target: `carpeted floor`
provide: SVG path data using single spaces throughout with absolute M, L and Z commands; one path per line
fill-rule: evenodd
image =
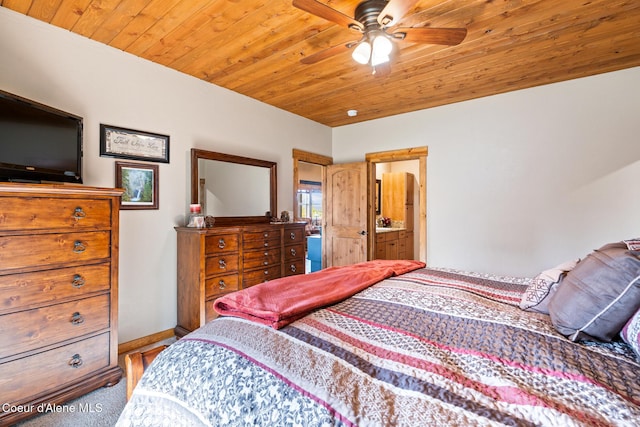
M 65 412 L 51 412 L 40 414 L 19 423 L 11 427 L 113 427 L 118 419 L 126 403 L 126 378 L 124 374 L 119 383 L 112 387 L 103 387 L 60 406 L 66 408 Z M 144 351 L 162 345 L 172 345 L 177 339 L 173 337 L 168 339 L 145 346 L 132 351 Z M 125 371 L 124 360 L 126 354 L 119 354 L 118 365 Z
M 113 427 L 115 424 L 126 403 L 126 379 L 123 377 L 119 383 L 111 387 L 103 387 L 85 395 L 77 399 L 60 406 L 66 412 L 54 412 L 44 413 L 17 424 L 15 426 L 25 427 Z

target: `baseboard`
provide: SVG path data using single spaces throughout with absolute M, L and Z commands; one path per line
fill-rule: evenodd
M 173 338 L 175 337 L 174 330 L 173 328 L 146 336 L 135 339 L 127 342 L 121 343 L 118 346 L 118 354 L 120 355 L 131 352 L 150 345 L 166 340 Z

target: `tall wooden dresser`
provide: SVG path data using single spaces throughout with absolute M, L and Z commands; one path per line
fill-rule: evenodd
M 305 272 L 305 223 L 279 223 L 230 226 L 200 229 L 183 227 L 176 227 L 177 235 L 177 255 L 178 265 L 177 274 L 178 298 L 176 335 L 180 337 L 196 329 L 217 316 L 212 306 L 215 299 L 227 293 L 246 288 L 270 280 Z
M 5 425 L 39 413 L 50 405 L 58 405 L 100 387 L 117 383 L 123 375 L 117 360 L 118 242 L 120 190 L 73 185 L 1 183 L 0 188 L 0 397 L 3 406 L 0 416 L 0 425 Z

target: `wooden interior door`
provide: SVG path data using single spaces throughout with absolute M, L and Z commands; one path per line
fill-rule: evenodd
M 324 267 L 348 265 L 368 260 L 368 249 L 369 197 L 368 187 L 369 177 L 367 162 L 330 165 L 326 168 L 325 227 L 323 233 L 323 239 L 325 259 Z

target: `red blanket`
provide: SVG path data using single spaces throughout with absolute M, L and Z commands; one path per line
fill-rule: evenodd
M 347 266 L 327 268 L 310 274 L 291 276 L 274 280 L 223 296 L 215 301 L 214 308 L 220 315 L 235 316 L 254 321 L 278 329 L 302 317 L 316 309 L 339 302 L 372 285 L 388 277 L 402 274 L 425 267 L 425 263 L 419 261 L 389 260 L 375 260 Z

